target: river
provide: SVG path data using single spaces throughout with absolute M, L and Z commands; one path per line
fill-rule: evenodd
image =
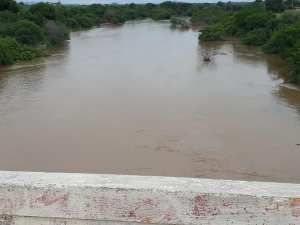
M 197 41 L 198 33 L 192 30 L 184 31 L 171 29 L 169 23 L 146 21 L 129 22 L 122 26 L 106 26 L 86 31 L 72 33 L 71 40 L 48 57 L 26 65 L 9 67 L 0 70 L 0 170 L 107 173 L 218 178 L 288 182 L 300 182 L 300 92 L 281 85 L 287 72 L 283 62 L 275 56 L 267 56 L 256 49 L 243 46 L 236 42 L 201 44 Z M 211 62 L 203 62 L 203 54 L 210 54 Z

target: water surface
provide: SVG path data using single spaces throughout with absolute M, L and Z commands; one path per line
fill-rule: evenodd
M 200 177 L 291 182 L 300 182 L 300 133 L 300 92 L 280 86 L 286 74 L 286 68 L 281 60 L 273 56 L 267 56 L 255 49 L 246 47 L 234 42 L 204 44 L 198 45 L 196 31 L 171 30 L 169 24 L 146 21 L 128 23 L 119 27 L 105 27 L 73 33 L 71 41 L 52 56 L 25 67 L 16 66 L 0 71 L 0 170 L 9 170 L 106 173 Z M 208 63 L 203 62 L 203 54 L 212 55 L 212 61 Z

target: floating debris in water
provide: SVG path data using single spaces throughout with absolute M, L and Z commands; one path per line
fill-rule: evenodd
M 204 62 L 210 62 L 211 61 L 210 57 L 206 56 L 203 57 Z

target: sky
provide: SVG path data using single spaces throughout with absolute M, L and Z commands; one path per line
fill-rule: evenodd
M 151 2 L 152 3 L 158 3 L 166 1 L 167 0 L 60 0 L 62 4 L 86 4 L 99 3 L 103 4 L 114 3 L 120 3 L 118 4 L 126 3 L 130 3 L 134 2 L 135 3 L 147 3 Z M 201 3 L 206 2 L 216 2 L 220 0 L 174 0 L 172 1 L 185 2 Z M 42 2 L 40 1 L 47 2 L 57 2 L 58 0 L 18 0 L 19 2 L 23 1 L 24 2 L 31 2 L 29 3 L 36 2 Z M 247 0 L 235 0 L 237 1 L 245 1 Z M 226 1 L 228 0 L 224 0 L 224 2 Z

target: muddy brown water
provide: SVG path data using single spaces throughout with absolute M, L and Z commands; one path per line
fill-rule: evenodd
M 212 43 L 198 45 L 196 31 L 172 30 L 167 22 L 140 21 L 128 23 L 119 27 L 105 27 L 73 33 L 71 41 L 57 51 L 51 56 L 23 66 L 14 66 L 0 71 L 0 170 L 107 173 L 197 177 L 288 182 L 300 182 L 300 92 L 280 85 L 286 75 L 287 71 L 282 61 L 275 56 L 267 56 L 255 49 L 245 47 L 235 42 Z M 203 54 L 210 54 L 212 61 L 207 63 L 203 62 Z

